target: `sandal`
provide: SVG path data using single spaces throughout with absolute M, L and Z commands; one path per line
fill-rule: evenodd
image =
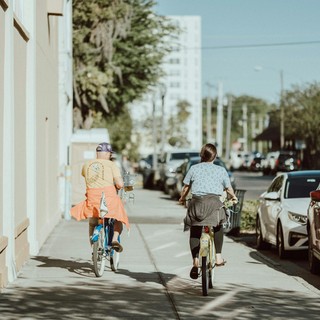
M 197 279 L 199 275 L 198 271 L 198 267 L 193 266 L 190 272 L 190 277 L 193 279 Z
M 224 266 L 227 262 L 226 260 L 222 260 L 224 261 L 218 264 L 219 263 L 215 263 L 215 266 L 220 267 L 220 266 Z
M 123 247 L 121 245 L 118 241 L 112 241 L 111 245 L 113 249 L 117 252 L 121 252 L 123 251 Z

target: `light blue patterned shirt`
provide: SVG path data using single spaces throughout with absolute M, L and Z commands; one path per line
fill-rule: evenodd
M 210 194 L 221 195 L 225 188 L 231 187 L 231 182 L 226 169 L 220 166 L 214 164 L 210 162 L 203 162 L 198 164 L 191 166 L 185 177 L 183 181 L 184 184 L 189 185 L 191 184 L 191 191 L 193 195 L 205 195 Z

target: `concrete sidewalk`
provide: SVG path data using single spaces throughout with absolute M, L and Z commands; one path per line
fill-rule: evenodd
M 102 278 L 96 278 L 93 272 L 89 242 L 87 222 L 61 221 L 50 236 L 41 250 L 39 255 L 31 258 L 23 268 L 17 280 L 3 290 L 0 299 L 0 319 L 168 319 L 288 319 L 318 319 L 319 290 L 302 280 L 278 270 L 277 266 L 258 252 L 226 237 L 223 254 L 227 262 L 227 266 L 218 268 L 215 272 L 215 284 L 208 297 L 201 296 L 201 280 L 190 280 L 191 259 L 188 244 L 188 233 L 182 232 L 181 222 L 186 210 L 166 198 L 162 193 L 156 191 L 136 190 L 136 204 L 126 204 L 132 225 L 129 237 L 124 230 L 122 237 L 124 250 L 121 254 L 119 272 L 113 273 L 108 264 Z

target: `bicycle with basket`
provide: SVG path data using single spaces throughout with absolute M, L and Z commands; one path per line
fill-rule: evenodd
M 215 257 L 214 231 L 212 226 L 203 226 L 200 241 L 199 259 L 200 265 L 201 276 L 202 292 L 203 296 L 207 296 L 209 289 L 213 288 L 214 273 L 216 264 Z M 234 209 L 236 206 L 237 202 L 226 199 L 223 203 L 225 207 L 228 212 L 228 219 L 224 226 L 224 227 L 231 228 L 231 216 L 235 213 Z
M 108 208 L 104 192 L 102 194 L 100 204 L 100 212 L 99 223 L 95 228 L 93 234 L 91 238 L 91 242 L 93 246 L 93 252 L 92 256 L 93 264 L 93 269 L 96 277 L 101 277 L 103 274 L 105 269 L 106 261 L 109 260 L 110 264 L 111 270 L 116 272 L 119 269 L 120 253 L 115 250 L 111 245 L 113 236 L 114 228 L 114 218 L 108 218 Z M 128 199 L 134 201 L 134 193 L 133 193 L 135 181 L 135 175 L 125 173 L 123 177 L 124 183 L 124 188 L 119 191 L 119 195 L 123 201 L 127 201 Z M 120 235 L 117 240 L 120 244 Z

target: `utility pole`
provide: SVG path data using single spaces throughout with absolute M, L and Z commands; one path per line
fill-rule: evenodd
M 259 128 L 258 126 L 259 130 L 259 132 L 260 134 L 263 130 L 263 118 L 260 114 L 259 119 Z M 258 149 L 261 154 L 263 152 L 263 148 L 262 141 L 259 141 L 258 144 Z
M 154 171 L 154 173 L 157 169 L 157 131 L 156 114 L 156 106 L 155 95 L 153 92 L 152 101 L 152 112 L 153 130 L 153 157 L 152 168 Z
M 245 104 L 243 104 L 242 108 L 243 118 L 242 116 L 243 133 L 243 148 L 245 152 L 248 152 L 248 139 L 247 116 L 247 105 Z
M 220 157 L 222 157 L 223 147 L 222 149 L 223 137 L 223 85 L 221 81 L 219 81 L 218 86 L 218 96 L 217 115 L 217 125 L 216 136 L 218 155 Z
M 207 143 L 211 143 L 212 137 L 211 135 L 212 131 L 212 121 L 211 117 L 212 113 L 212 107 L 211 102 L 210 89 L 214 87 L 208 82 L 206 82 L 206 86 L 208 87 L 208 94 L 206 102 L 206 110 L 207 130 Z
M 252 151 L 256 151 L 256 141 L 255 143 L 254 139 L 256 136 L 256 115 L 253 111 L 253 113 L 251 113 L 251 134 L 252 142 L 251 149 Z
M 164 153 L 165 145 L 165 140 L 166 136 L 165 131 L 165 112 L 164 108 L 165 104 L 166 86 L 163 84 L 160 85 L 161 103 L 161 155 L 165 154 Z
M 280 82 L 281 86 L 280 97 L 280 149 L 282 150 L 284 147 L 285 142 L 284 133 L 284 113 L 283 96 L 283 72 L 284 71 L 280 70 Z
M 225 154 L 226 161 L 228 161 L 230 157 L 230 150 L 231 130 L 232 112 L 232 97 L 231 94 L 228 98 L 228 102 L 227 117 L 227 122 L 226 139 L 226 156 Z

